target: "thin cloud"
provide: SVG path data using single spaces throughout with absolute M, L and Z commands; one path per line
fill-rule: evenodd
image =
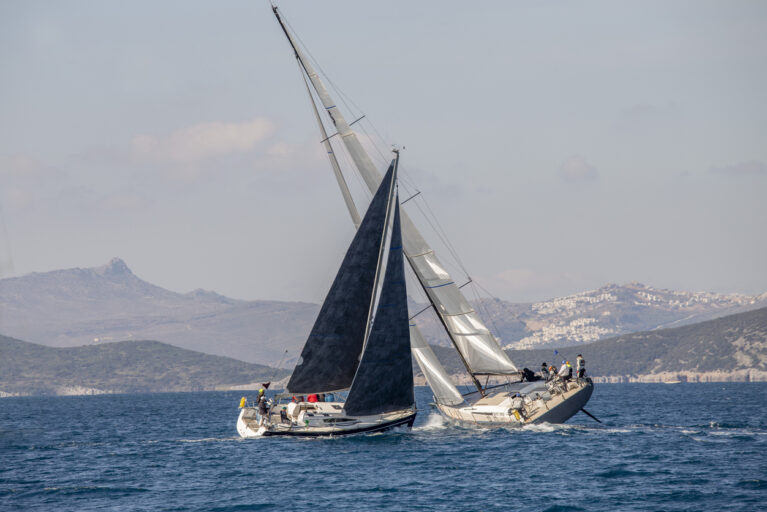
M 563 162 L 560 168 L 560 177 L 570 183 L 575 183 L 595 181 L 599 176 L 598 172 L 592 165 L 588 163 L 584 157 L 577 155 L 573 155 Z
M 718 174 L 733 176 L 758 176 L 767 175 L 767 166 L 764 162 L 753 160 L 754 161 L 744 162 L 724 166 L 712 167 L 711 171 Z
M 170 163 L 189 164 L 210 158 L 248 152 L 254 149 L 258 143 L 270 137 L 275 131 L 274 123 L 264 118 L 257 118 L 250 121 L 235 123 L 229 123 L 220 121 L 196 124 L 175 131 L 166 136 L 160 136 L 141 134 L 134 136 L 131 142 L 132 154 L 138 158 Z

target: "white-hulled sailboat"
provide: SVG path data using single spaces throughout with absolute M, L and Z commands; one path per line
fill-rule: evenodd
M 398 153 L 376 192 L 348 250 L 302 351 L 300 361 L 293 371 L 284 393 L 269 401 L 262 395 L 256 405 L 242 407 L 237 423 L 238 433 L 243 437 L 280 436 L 317 437 L 379 432 L 400 426 L 411 427 L 416 416 L 399 208 L 396 181 Z
M 473 425 L 519 425 L 545 422 L 562 423 L 581 410 L 592 394 L 593 384 L 589 378 L 525 382 L 520 371 L 510 359 L 470 304 L 408 215 L 404 210 L 401 215 L 404 254 L 409 265 L 467 371 L 477 390 L 463 395 L 454 384 L 414 323 L 410 321 L 410 340 L 412 353 L 432 390 L 437 408 L 446 418 L 459 423 Z M 359 226 L 359 216 L 330 142 L 339 140 L 351 158 L 355 169 L 371 193 L 379 188 L 381 175 L 328 91 L 303 50 L 286 26 L 277 8 L 272 6 L 274 14 L 290 44 L 304 76 L 325 147 L 354 224 Z M 336 132 L 329 137 L 317 110 L 325 110 Z M 487 385 L 491 378 L 496 382 L 493 386 Z M 483 386 L 479 379 L 484 377 L 486 382 Z M 316 92 L 316 99 L 308 85 Z

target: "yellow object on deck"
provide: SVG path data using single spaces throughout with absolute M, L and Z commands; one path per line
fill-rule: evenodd
M 247 402 L 247 401 L 246 397 L 243 396 L 240 401 L 239 408 L 244 408 Z
M 518 421 L 521 420 L 521 416 L 518 410 L 513 410 L 513 414 Z

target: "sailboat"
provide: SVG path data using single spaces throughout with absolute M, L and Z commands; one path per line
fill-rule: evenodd
M 399 156 L 398 151 L 362 219 L 301 353 L 301 357 L 290 378 L 285 391 L 272 400 L 260 394 L 256 405 L 241 407 L 236 429 L 242 437 L 283 436 L 317 437 L 379 432 L 401 426 L 411 427 L 416 416 L 400 218 L 396 179 Z
M 593 383 L 589 378 L 537 380 L 530 382 L 512 361 L 477 313 L 404 209 L 401 214 L 401 224 L 404 254 L 408 264 L 476 389 L 462 394 L 437 358 L 412 318 L 409 325 L 412 354 L 432 391 L 436 408 L 447 419 L 463 425 L 520 425 L 545 422 L 562 423 L 582 410 L 593 392 Z M 332 141 L 341 144 L 351 158 L 353 168 L 371 192 L 377 190 L 383 178 L 352 127 L 360 118 L 349 124 L 297 40 L 286 25 L 277 7 L 272 5 L 273 12 L 292 49 L 304 79 L 324 145 L 347 207 L 355 226 L 361 226 L 355 204 L 340 167 Z M 328 135 L 319 111 L 325 111 L 335 133 Z

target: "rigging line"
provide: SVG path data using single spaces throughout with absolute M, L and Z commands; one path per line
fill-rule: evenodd
M 411 321 L 422 313 L 430 309 L 431 309 L 432 306 L 430 305 L 425 307 L 413 315 L 409 317 L 410 322 Z
M 303 50 L 312 61 L 316 69 L 320 72 L 331 87 L 341 99 L 345 107 L 353 114 L 355 109 L 361 113 L 362 110 L 349 95 L 344 92 L 330 77 L 324 70 L 318 61 L 308 49 L 307 45 L 303 41 L 287 19 L 283 15 L 283 20 L 290 29 L 293 35 L 301 45 Z M 380 159 L 378 163 L 384 166 L 388 164 L 387 156 L 389 145 L 386 140 L 381 134 L 374 123 L 369 119 L 365 119 L 366 123 L 361 123 L 359 128 L 371 144 Z M 410 181 L 413 189 L 419 188 L 409 178 L 405 171 L 405 181 Z M 365 127 L 365 124 L 369 124 L 376 137 L 372 136 Z M 350 126 L 364 118 L 364 114 L 358 119 L 351 123 Z M 330 138 L 335 137 L 332 134 Z
M 375 151 L 377 157 L 380 158 L 381 162 L 385 163 L 386 157 L 379 145 L 374 138 L 370 136 L 365 127 L 364 123 L 360 125 L 359 130 L 364 134 L 367 141 L 369 141 Z M 386 141 L 380 140 L 380 145 L 386 146 Z M 372 124 L 368 118 L 367 122 Z
M 500 331 L 495 323 L 494 319 L 476 291 L 476 287 L 472 285 L 471 289 L 475 298 L 475 302 L 478 306 L 482 313 L 484 313 L 483 318 L 486 318 L 489 322 L 494 332 L 490 332 L 501 350 L 504 350 L 499 341 L 500 337 Z
M 351 112 L 353 112 L 352 108 L 350 107 L 345 98 L 347 97 L 340 88 L 336 86 L 322 67 L 319 62 L 308 49 L 307 45 L 303 41 L 293 27 L 283 15 L 283 21 L 290 30 L 292 34 L 300 44 L 304 52 L 312 61 L 316 69 L 321 73 L 328 83 L 337 93 L 346 108 Z M 352 102 L 353 106 L 359 111 L 361 110 Z
M 400 205 L 403 205 L 412 199 L 418 196 L 421 192 L 419 191 L 409 197 L 403 201 L 400 202 Z
M 458 265 L 460 271 L 469 279 L 469 274 L 460 262 L 455 254 L 454 248 L 451 251 L 451 245 L 442 231 L 436 227 L 432 221 L 433 218 L 436 223 L 436 217 L 427 215 L 421 207 L 419 201 L 415 201 L 416 206 L 437 237 L 443 244 L 448 253 Z
M 479 282 L 475 282 L 475 285 L 487 294 L 490 298 L 494 299 L 499 300 L 497 296 L 493 295 L 490 291 L 483 287 Z M 524 325 L 526 324 L 513 309 L 509 309 L 514 318 L 519 322 Z
M 445 245 L 446 244 L 451 255 L 464 273 L 468 276 L 469 275 L 468 271 L 462 261 L 457 251 L 451 242 L 446 232 L 439 222 L 439 218 L 435 215 L 425 197 L 423 197 L 422 200 L 424 205 L 430 214 L 434 219 L 444 240 Z
M 481 285 L 479 282 L 474 282 L 475 286 L 485 292 L 490 298 L 498 300 L 498 298 Z M 526 326 L 526 324 L 513 309 L 509 309 L 512 315 L 518 322 L 524 326 Z M 494 322 L 491 317 L 491 322 L 496 332 L 500 332 Z
M 362 194 L 368 204 L 372 199 L 372 193 L 364 182 L 359 172 L 350 172 L 359 188 L 362 189 Z M 342 157 L 346 168 L 349 169 L 356 169 L 344 144 L 340 144 Z M 334 151 L 338 154 L 338 149 L 334 146 Z M 367 211 L 367 205 L 364 210 Z

